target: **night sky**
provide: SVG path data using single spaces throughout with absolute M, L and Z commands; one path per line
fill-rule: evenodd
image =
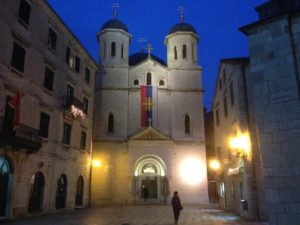
M 154 49 L 152 53 L 166 61 L 166 46 L 164 46 L 164 39 L 173 25 L 180 22 L 178 10 L 179 5 L 185 7 L 185 22 L 189 23 L 194 26 L 200 38 L 198 47 L 199 55 L 199 63 L 203 68 L 204 104 L 209 110 L 211 106 L 214 88 L 220 59 L 225 58 L 248 56 L 248 48 L 246 36 L 241 33 L 237 28 L 255 21 L 259 18 L 254 7 L 267 1 L 265 0 L 158 0 L 119 0 L 118 19 L 125 23 L 133 37 L 130 49 L 130 55 L 141 50 L 141 45 L 138 40 L 142 37 L 147 39 L 148 43 L 152 44 Z M 69 27 L 97 62 L 98 62 L 98 44 L 96 38 L 96 33 L 101 27 L 105 21 L 113 18 L 113 10 L 112 6 L 115 1 L 111 0 L 48 0 L 58 14 Z

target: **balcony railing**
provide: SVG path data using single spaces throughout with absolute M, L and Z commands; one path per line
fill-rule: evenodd
M 20 124 L 14 131 L 10 129 L 5 129 L 5 127 L 3 121 L 3 117 L 0 117 L 0 147 L 9 147 L 13 150 L 27 149 L 25 151 L 29 154 L 33 153 L 37 151 L 41 148 L 42 144 L 42 139 L 38 134 L 38 130 L 23 124 Z
M 69 96 L 63 96 L 62 99 L 62 106 L 66 111 L 67 115 L 68 115 L 74 118 L 82 118 L 85 116 L 84 109 L 84 104 L 79 100 L 73 97 Z

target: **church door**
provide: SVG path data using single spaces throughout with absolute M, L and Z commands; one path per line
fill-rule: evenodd
M 56 207 L 57 209 L 64 208 L 66 207 L 66 203 L 67 187 L 67 179 L 66 175 L 62 174 L 58 180 L 57 184 L 56 197 Z
M 4 217 L 7 216 L 7 210 L 8 202 L 10 191 L 9 185 L 11 181 L 10 173 L 11 173 L 10 165 L 6 157 L 0 156 L 0 217 Z
M 83 202 L 83 197 L 84 183 L 82 175 L 81 177 L 80 175 L 77 181 L 77 186 L 76 190 L 75 203 L 76 206 L 82 206 Z
M 28 206 L 28 211 L 29 213 L 40 212 L 42 211 L 43 198 L 44 188 L 45 182 L 43 174 L 40 172 L 38 172 L 32 176 L 30 183 L 30 194 Z

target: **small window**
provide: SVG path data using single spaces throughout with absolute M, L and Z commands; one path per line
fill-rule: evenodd
M 52 70 L 47 67 L 45 69 L 44 85 L 44 87 L 48 90 L 52 92 L 53 90 L 54 73 Z
M 25 57 L 26 53 L 25 49 L 15 42 L 14 41 L 13 47 L 13 51 L 11 65 L 16 69 L 21 72 L 24 72 Z
M 228 114 L 227 101 L 227 97 L 225 96 L 223 100 L 224 110 L 224 114 L 225 118 L 226 118 Z
M 48 40 L 48 45 L 51 49 L 56 50 L 57 35 L 55 31 L 54 33 L 54 30 L 50 28 L 49 27 Z
M 190 117 L 187 115 L 185 115 L 185 134 L 190 134 Z
M 226 81 L 226 69 L 224 67 L 223 72 L 223 83 L 227 82 Z
M 80 148 L 84 150 L 86 149 L 86 141 L 87 135 L 85 131 L 81 131 L 81 135 Z
M 216 124 L 218 127 L 220 123 L 219 116 L 219 109 L 216 110 L 216 116 L 215 114 L 216 118 Z
M 40 121 L 39 132 L 39 136 L 43 137 L 48 138 L 49 130 L 50 119 L 50 115 L 47 114 L 43 112 L 41 112 L 40 115 Z
M 124 47 L 122 43 L 121 52 L 121 57 L 123 60 L 124 52 Z
M 20 3 L 20 5 L 18 15 L 19 17 L 22 21 L 23 22 L 28 25 L 29 24 L 30 14 L 31 8 L 30 4 L 26 1 L 25 0 L 21 0 Z
M 67 123 L 64 123 L 63 132 L 63 143 L 67 145 L 70 145 L 71 133 L 71 125 Z
M 182 54 L 182 58 L 185 59 L 187 58 L 187 46 L 185 45 L 183 45 Z
M 80 59 L 77 55 L 75 58 L 75 70 L 78 74 L 80 71 Z
M 219 82 L 219 90 L 223 89 L 222 88 L 222 79 L 220 79 Z
M 72 53 L 70 48 L 68 46 L 66 49 L 66 62 L 70 68 L 73 68 L 74 64 L 74 57 Z
M 174 59 L 177 60 L 177 49 L 175 45 L 174 48 Z
M 195 45 L 193 43 L 192 48 L 192 58 L 195 63 Z
M 89 68 L 86 67 L 85 70 L 85 80 L 88 84 L 90 81 L 90 72 Z
M 115 57 L 116 55 L 116 44 L 117 43 L 113 42 L 111 44 L 111 57 Z
M 233 106 L 235 101 L 234 96 L 233 82 L 231 82 L 230 85 L 230 93 L 231 105 Z
M 147 73 L 147 85 L 151 85 L 152 83 L 152 78 L 151 73 Z
M 164 86 L 165 84 L 164 80 L 160 80 L 159 82 L 159 86 Z
M 111 112 L 108 117 L 108 133 L 112 134 L 114 131 L 114 116 Z
M 89 101 L 88 103 L 88 98 L 84 97 L 83 100 L 83 110 L 85 114 L 88 114 L 88 105 Z
M 136 85 L 134 86 L 139 85 L 139 80 L 138 79 L 134 79 L 133 84 Z

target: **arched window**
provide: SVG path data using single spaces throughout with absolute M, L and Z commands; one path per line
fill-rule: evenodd
M 185 134 L 190 134 L 190 117 L 187 115 L 185 115 Z
M 164 86 L 165 84 L 164 80 L 160 80 L 159 82 L 159 86 Z
M 121 57 L 123 60 L 124 52 L 124 45 L 122 43 L 121 52 Z
M 192 58 L 195 63 L 195 44 L 193 44 L 192 47 Z
M 151 85 L 152 84 L 152 80 L 151 73 L 147 73 L 147 85 Z
M 114 57 L 116 56 L 116 44 L 117 43 L 113 42 L 111 44 L 111 56 Z
M 139 80 L 138 79 L 134 79 L 133 84 L 135 85 L 139 85 Z
M 185 59 L 187 58 L 187 47 L 184 43 L 182 51 L 182 58 Z
M 177 49 L 175 45 L 174 48 L 174 59 L 177 60 Z
M 108 133 L 112 134 L 114 131 L 114 116 L 111 112 L 108 117 Z
M 13 188 L 10 188 L 12 184 L 11 185 L 13 177 L 11 176 L 13 171 L 10 163 L 6 157 L 4 156 L 0 156 L 0 190 L 1 188 L 0 195 L 0 217 L 4 217 L 8 215 L 9 211 L 8 213 L 7 204 L 8 206 L 10 202 L 11 190 Z

